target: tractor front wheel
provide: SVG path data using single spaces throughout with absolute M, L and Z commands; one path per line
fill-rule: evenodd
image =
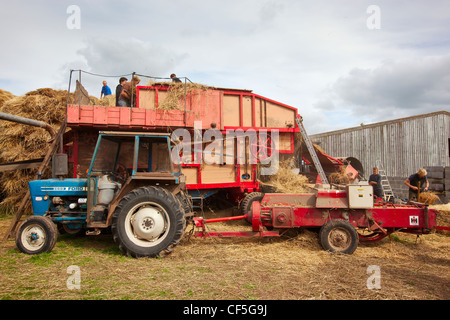
M 186 227 L 185 213 L 181 203 L 173 194 L 162 188 L 153 186 L 137 188 L 132 191 L 121 200 L 113 215 L 112 228 L 113 238 L 118 244 L 122 252 L 135 258 L 144 257 L 156 257 L 168 255 L 182 238 Z
M 50 252 L 55 246 L 57 238 L 57 229 L 55 224 L 48 218 L 41 216 L 32 216 L 23 222 L 18 229 L 15 240 L 16 240 L 16 245 L 21 252 L 28 254 L 39 254 L 45 252 Z

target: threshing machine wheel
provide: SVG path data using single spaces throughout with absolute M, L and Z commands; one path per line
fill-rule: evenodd
M 250 146 L 250 151 L 252 156 L 256 159 L 260 161 L 263 161 L 269 159 L 272 155 L 276 149 L 275 140 L 272 140 L 271 135 L 267 135 L 263 140 L 261 135 L 258 140 L 259 141 L 254 141 Z
M 252 224 L 252 214 L 251 210 L 253 201 L 257 201 L 260 202 L 263 198 L 264 197 L 264 193 L 258 192 L 253 192 L 248 194 L 247 194 L 241 203 L 240 207 L 240 211 L 241 215 L 249 214 L 247 221 Z
M 339 219 L 333 219 L 324 224 L 321 229 L 319 235 L 320 241 L 323 248 L 328 251 L 333 252 L 337 252 L 341 253 L 352 254 L 356 249 L 358 245 L 358 235 L 355 229 L 348 221 Z
M 50 252 L 55 246 L 57 238 L 57 229 L 54 223 L 48 218 L 41 216 L 32 216 L 23 222 L 20 226 L 16 234 L 16 245 L 21 252 L 28 254 L 39 254 L 45 252 Z
M 173 249 L 183 237 L 186 226 L 185 213 L 179 200 L 170 192 L 160 187 L 153 186 L 137 188 L 132 191 L 121 200 L 113 215 L 112 230 L 114 241 L 118 243 L 121 251 L 136 258 L 141 257 L 156 257 L 170 254 Z

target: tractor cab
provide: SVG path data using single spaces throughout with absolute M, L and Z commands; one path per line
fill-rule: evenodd
M 105 227 L 110 225 L 110 218 L 113 211 L 124 195 L 133 189 L 143 186 L 154 185 L 163 186 L 167 189 L 173 190 L 179 187 L 184 190 L 185 183 L 184 177 L 181 173 L 180 161 L 172 160 L 172 150 L 170 134 L 162 133 L 104 132 L 100 132 L 90 165 L 87 174 L 87 213 L 86 221 L 88 227 Z M 173 153 L 177 158 L 179 153 Z

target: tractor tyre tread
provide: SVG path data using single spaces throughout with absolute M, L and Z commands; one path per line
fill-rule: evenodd
M 152 186 L 147 186 L 134 189 L 123 198 L 113 213 L 111 230 L 113 235 L 113 239 L 118 245 L 120 250 L 128 256 L 131 256 L 135 258 L 144 257 L 163 257 L 169 255 L 181 240 L 184 235 L 186 227 L 186 221 L 183 208 L 179 200 L 170 192 L 160 187 Z M 169 243 L 157 247 L 154 251 L 147 253 L 143 253 L 139 250 L 135 250 L 134 246 L 127 245 L 121 237 L 121 233 L 119 229 L 120 220 L 120 216 L 127 213 L 127 205 L 131 202 L 140 201 L 136 199 L 150 199 L 154 201 L 159 201 L 164 206 L 166 211 L 170 211 L 169 215 L 175 220 L 170 223 L 174 225 L 173 233 L 167 242 Z

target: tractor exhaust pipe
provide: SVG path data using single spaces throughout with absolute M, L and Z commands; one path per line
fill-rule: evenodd
M 1 119 L 13 122 L 21 123 L 27 125 L 44 128 L 44 129 L 48 131 L 51 136 L 51 141 L 55 138 L 56 134 L 56 132 L 53 127 L 52 127 L 48 124 L 44 122 L 26 118 L 20 116 L 8 114 L 6 113 L 0 112 L 0 119 Z

